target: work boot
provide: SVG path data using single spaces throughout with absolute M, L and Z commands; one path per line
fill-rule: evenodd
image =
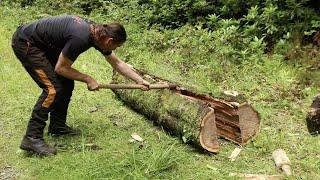
M 81 133 L 82 132 L 78 129 L 74 129 L 66 125 L 62 125 L 64 126 L 56 127 L 49 126 L 48 130 L 48 134 L 52 136 L 61 136 L 66 135 L 71 136 L 80 135 Z
M 56 155 L 57 152 L 55 148 L 51 147 L 45 142 L 43 138 L 31 138 L 33 137 L 24 136 L 24 137 L 21 143 L 20 148 L 23 150 L 29 151 L 40 156 L 49 156 Z

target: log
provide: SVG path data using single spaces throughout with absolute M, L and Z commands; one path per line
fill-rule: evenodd
M 308 130 L 311 135 L 319 135 L 320 133 L 320 94 L 319 94 L 317 95 L 316 95 L 311 105 L 311 107 L 308 113 L 306 120 Z
M 245 180 L 280 180 L 284 179 L 283 176 L 279 175 L 274 175 L 258 174 L 253 174 L 237 173 L 230 173 L 229 176 L 233 177 L 237 177 L 241 178 Z
M 199 146 L 208 151 L 215 153 L 219 151 L 219 146 L 218 137 L 222 137 L 240 145 L 244 145 L 252 139 L 259 131 L 260 121 L 260 117 L 257 111 L 255 111 L 251 105 L 247 103 L 229 102 L 221 99 L 217 99 L 207 94 L 200 94 L 183 87 L 164 79 L 136 70 L 136 72 L 142 76 L 152 84 L 161 83 L 175 84 L 175 89 L 164 89 L 145 91 L 129 89 L 113 89 L 113 92 L 130 107 L 144 115 L 156 123 L 161 125 L 166 129 L 173 134 L 181 136 L 184 141 Z M 130 83 L 130 81 L 114 71 L 112 83 L 122 83 L 120 84 Z
M 272 154 L 272 157 L 274 160 L 276 167 L 282 170 L 287 176 L 291 176 L 292 174 L 290 165 L 291 163 L 285 151 L 281 149 L 279 149 L 275 150 Z

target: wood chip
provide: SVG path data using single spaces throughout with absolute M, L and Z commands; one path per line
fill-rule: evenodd
M 236 97 L 240 94 L 236 91 L 223 91 L 224 94 L 228 96 Z
M 130 136 L 135 140 L 141 142 L 143 142 L 143 139 L 136 133 L 134 133 Z
M 241 149 L 237 147 L 237 149 L 236 147 L 228 158 L 233 162 L 233 160 L 234 162 L 237 156 L 238 158 L 239 153 L 240 155 Z
M 91 109 L 90 107 L 89 113 L 92 113 L 98 111 L 98 108 L 96 107 L 92 107 Z
M 235 107 L 239 107 L 241 105 L 239 103 L 235 102 L 230 102 L 231 105 Z
M 102 150 L 102 148 L 95 144 L 91 143 L 86 143 L 88 144 L 83 145 L 90 150 L 95 150 L 93 151 Z
M 219 170 L 217 168 L 212 166 L 208 164 L 207 163 L 206 167 L 214 171 L 215 171 Z

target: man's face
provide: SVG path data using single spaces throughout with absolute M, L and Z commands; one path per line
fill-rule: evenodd
M 100 43 L 100 48 L 105 51 L 112 51 L 121 46 L 122 46 L 122 43 L 116 43 L 112 40 L 114 39 L 112 38 L 105 37 L 107 38 L 103 38 L 101 39 L 99 45 Z

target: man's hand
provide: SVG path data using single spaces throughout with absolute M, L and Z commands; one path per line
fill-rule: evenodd
M 150 84 L 148 81 L 142 79 L 142 80 L 137 82 L 137 84 L 143 85 L 143 87 L 141 89 L 145 91 L 149 90 Z
M 94 91 L 99 90 L 99 85 L 96 80 L 89 76 L 86 78 L 86 80 L 87 86 L 89 91 Z
M 56 73 L 69 79 L 76 80 L 83 82 L 84 82 L 87 84 L 88 90 L 93 91 L 97 90 L 99 89 L 99 85 L 95 79 L 86 74 L 84 74 L 71 67 L 73 63 L 71 60 L 66 57 L 61 53 L 58 59 L 58 61 L 55 67 L 55 71 Z
M 106 59 L 116 71 L 134 81 L 138 84 L 144 86 L 140 89 L 147 91 L 145 90 L 149 90 L 150 83 L 149 82 L 144 80 L 133 68 L 131 65 L 129 65 L 121 60 L 113 53 L 111 55 L 107 56 L 106 55 Z

